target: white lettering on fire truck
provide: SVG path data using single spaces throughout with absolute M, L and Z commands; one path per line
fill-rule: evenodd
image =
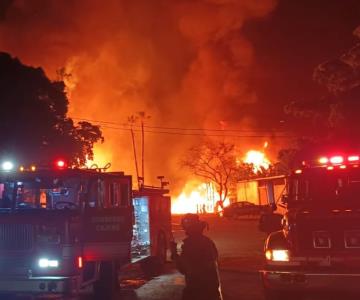
M 92 217 L 91 222 L 94 223 L 114 223 L 119 222 L 119 223 L 123 222 L 125 218 L 122 216 L 95 216 L 97 217 Z
M 112 231 L 119 231 L 120 229 L 120 225 L 118 224 L 106 224 L 102 225 L 96 225 L 96 231 L 99 232 L 103 232 L 107 231 L 105 232 Z
M 121 223 L 125 220 L 123 216 L 95 216 L 97 217 L 93 217 L 92 216 L 91 223 L 96 224 L 94 229 L 98 232 L 107 232 L 120 231 L 120 223 Z

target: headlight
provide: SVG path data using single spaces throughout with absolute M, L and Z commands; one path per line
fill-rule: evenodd
M 265 254 L 266 260 L 277 261 L 281 262 L 279 261 L 287 262 L 291 259 L 290 258 L 289 250 L 277 249 L 275 250 L 266 250 Z
M 47 258 L 40 258 L 38 262 L 38 266 L 41 268 L 55 268 L 59 267 L 59 261 L 57 260 L 51 259 L 51 260 Z
M 10 171 L 14 169 L 14 163 L 10 161 L 4 161 L 1 166 L 2 168 L 2 170 L 6 171 Z

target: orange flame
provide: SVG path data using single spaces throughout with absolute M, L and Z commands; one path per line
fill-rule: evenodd
M 172 214 L 199 213 L 212 213 L 220 211 L 220 207 L 217 206 L 218 195 L 214 186 L 212 183 L 203 183 L 196 181 L 188 181 L 179 196 L 173 198 L 171 210 Z M 230 203 L 228 198 L 226 198 L 223 205 L 227 207 Z
M 102 149 L 103 147 L 103 145 L 99 144 L 95 144 L 94 149 L 94 156 L 93 160 L 91 160 L 87 159 L 86 166 L 86 167 L 90 168 L 95 166 L 101 168 L 105 166 L 110 162 L 112 161 L 111 158 L 111 154 L 104 149 Z
M 251 150 L 247 152 L 244 159 L 244 162 L 249 164 L 253 164 L 253 169 L 255 173 L 261 171 L 262 168 L 267 169 L 269 168 L 270 164 L 271 164 L 269 159 L 267 158 L 265 153 L 260 151 L 255 150 Z

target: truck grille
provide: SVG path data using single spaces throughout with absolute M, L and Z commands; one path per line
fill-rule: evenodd
M 17 251 L 30 250 L 33 245 L 33 226 L 29 224 L 0 224 L 0 251 Z
M 5 256 L 0 258 L 0 277 L 6 277 L 10 275 L 21 276 L 27 276 L 29 273 L 30 268 L 31 270 L 31 264 L 28 257 L 23 255 L 22 256 L 18 256 L 14 257 L 13 255 L 11 256 Z
M 304 250 L 320 249 L 327 250 L 325 249 L 341 251 L 353 249 L 360 249 L 360 231 L 359 224 L 360 218 L 349 215 L 348 217 L 338 216 L 325 217 L 321 218 L 315 216 L 314 218 L 308 217 L 299 219 L 297 225 L 297 234 L 298 250 Z

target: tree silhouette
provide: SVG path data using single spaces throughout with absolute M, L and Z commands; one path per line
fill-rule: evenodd
M 313 80 L 317 83 L 325 88 L 323 96 L 319 98 L 293 101 L 285 106 L 285 113 L 291 116 L 289 129 L 293 131 L 297 136 L 295 149 L 285 149 L 279 153 L 280 169 L 290 169 L 295 166 L 294 160 L 303 160 L 308 159 L 320 153 L 328 153 L 332 151 L 353 151 L 360 147 L 360 139 L 358 133 L 360 130 L 360 120 L 359 116 L 360 104 L 360 26 L 353 32 L 358 40 L 355 45 L 340 55 L 322 63 L 315 67 L 313 75 Z
M 18 163 L 25 164 L 35 163 L 40 164 L 48 164 L 59 157 L 65 159 L 72 165 L 81 166 L 85 164 L 87 158 L 93 159 L 93 144 L 104 139 L 99 127 L 87 122 L 81 122 L 75 125 L 72 119 L 66 116 L 68 109 L 68 101 L 65 91 L 65 87 L 63 81 L 50 81 L 41 68 L 35 68 L 24 65 L 17 59 L 12 58 L 9 54 L 0 52 L 0 101 L 1 105 L 0 114 L 0 159 L 9 158 L 15 159 Z
M 238 169 L 236 162 L 235 145 L 222 142 L 213 142 L 208 140 L 200 144 L 189 149 L 181 161 L 181 165 L 187 168 L 195 175 L 215 184 L 219 197 L 219 203 L 221 207 L 228 194 L 229 190 L 232 184 L 236 182 L 238 173 Z

